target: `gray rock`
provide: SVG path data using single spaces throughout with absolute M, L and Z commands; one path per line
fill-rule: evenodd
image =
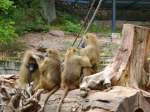
M 59 30 L 51 30 L 49 33 L 50 35 L 58 37 L 64 37 L 64 32 Z

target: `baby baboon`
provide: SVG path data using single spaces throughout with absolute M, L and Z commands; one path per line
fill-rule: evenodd
M 26 51 L 24 55 L 24 57 L 20 68 L 19 75 L 20 75 L 19 80 L 19 86 L 23 87 L 24 88 L 27 86 L 25 85 L 29 83 L 30 86 L 30 82 L 32 82 L 33 80 L 34 84 L 33 86 L 34 88 L 36 84 L 37 85 L 39 80 L 40 74 L 39 67 L 35 58 L 36 57 L 34 53 L 31 51 Z
M 71 90 L 75 89 L 79 87 L 80 80 L 81 68 L 84 67 L 91 67 L 91 65 L 89 59 L 85 56 L 81 56 L 77 55 L 77 49 L 73 48 L 69 48 L 66 53 L 65 56 L 64 63 L 64 67 L 61 77 L 61 85 L 65 90 L 65 92 L 62 98 L 61 99 L 57 109 L 57 112 L 60 112 L 61 105 L 63 101 L 63 100 L 67 95 L 69 90 Z
M 89 75 L 93 74 L 97 72 L 97 67 L 99 60 L 99 50 L 98 41 L 96 35 L 95 35 L 91 33 L 87 33 L 84 37 L 84 41 L 83 43 L 85 47 L 83 48 L 81 48 L 80 53 L 81 56 L 87 56 L 89 58 L 92 65 L 92 67 L 90 68 L 84 68 L 83 70 L 83 74 L 85 75 Z
M 47 49 L 47 56 L 44 60 L 40 65 L 39 67 L 41 74 L 39 83 L 35 89 L 35 90 L 40 89 L 51 90 L 55 87 L 58 86 L 59 88 L 60 84 L 61 80 L 60 81 L 61 76 L 60 78 L 61 73 L 61 69 L 60 67 L 61 63 L 58 51 L 53 49 Z

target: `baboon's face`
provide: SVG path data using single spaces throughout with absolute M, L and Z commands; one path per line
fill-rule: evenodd
M 32 63 L 36 64 L 37 63 L 35 59 L 32 57 L 30 57 L 28 64 L 34 64 Z
M 38 65 L 36 61 L 32 56 L 29 60 L 28 65 L 27 66 L 30 72 L 33 72 L 37 70 L 38 69 Z

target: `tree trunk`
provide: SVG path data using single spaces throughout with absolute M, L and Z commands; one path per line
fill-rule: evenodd
M 46 21 L 49 23 L 50 23 L 54 20 L 56 19 L 56 15 L 55 4 L 55 0 L 41 0 L 40 3 L 42 8 L 42 12 L 41 13 Z
M 83 89 L 91 88 L 91 89 L 99 87 L 104 88 L 105 85 L 118 85 L 131 87 L 144 89 L 145 91 L 149 86 L 149 70 L 146 70 L 146 68 L 149 68 L 149 64 L 147 64 L 147 59 L 150 48 L 150 28 L 142 27 L 129 24 L 125 24 L 123 27 L 122 36 L 123 40 L 122 41 L 121 47 L 119 48 L 118 52 L 114 58 L 113 62 L 104 69 L 104 71 L 100 72 L 90 76 L 84 78 L 82 83 L 81 85 L 81 89 L 85 90 Z

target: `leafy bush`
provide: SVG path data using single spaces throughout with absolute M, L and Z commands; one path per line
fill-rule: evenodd
M 6 11 L 12 6 L 13 2 L 9 0 L 0 0 L 0 10 L 5 12 Z
M 29 8 L 27 9 L 22 8 L 18 7 L 20 8 L 15 10 L 13 15 L 13 19 L 15 22 L 16 32 L 19 34 L 23 34 L 27 32 L 32 32 L 30 31 L 35 32 L 48 31 L 49 27 L 48 25 L 43 19 L 39 13 L 36 9 Z
M 66 20 L 65 23 L 65 27 L 64 25 L 63 30 L 74 33 L 76 33 L 80 32 L 80 24 L 76 24 L 70 21 Z
M 8 14 L 11 7 L 13 7 L 13 2 L 9 0 L 1 0 L 0 3 L 0 11 L 1 9 L 0 17 L 1 15 L 0 20 L 0 43 L 1 45 L 6 44 L 6 45 L 10 43 L 12 41 L 13 41 L 14 38 L 18 36 L 17 35 L 15 32 L 14 23 L 15 25 L 14 21 L 11 20 L 11 18 L 9 18 Z
M 51 27 L 56 27 L 67 32 L 76 33 L 80 32 L 81 27 L 80 22 L 78 18 L 68 13 L 64 12 L 57 11 L 57 20 L 51 24 Z
M 14 23 L 14 22 L 10 20 L 6 20 L 0 19 L 0 43 L 3 44 L 8 44 L 11 40 L 12 42 L 14 38 L 18 36 L 17 35 L 15 32 L 15 28 L 13 27 Z

